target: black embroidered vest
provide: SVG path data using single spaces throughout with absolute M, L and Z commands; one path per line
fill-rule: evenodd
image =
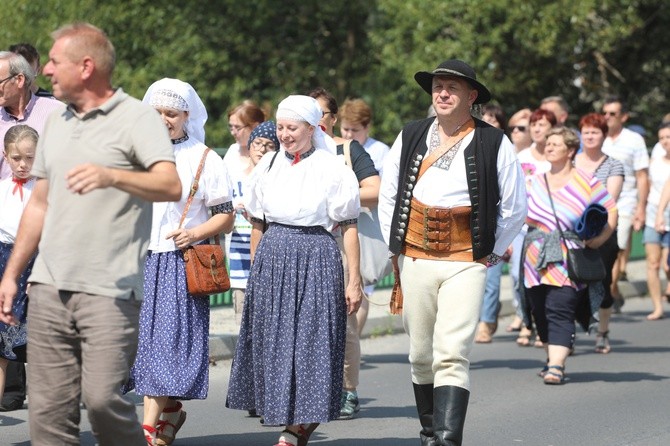
M 473 251 L 473 258 L 477 260 L 485 257 L 492 253 L 495 243 L 495 234 L 497 223 L 497 210 L 500 199 L 498 183 L 497 158 L 499 149 L 503 136 L 503 132 L 476 118 L 473 140 L 464 150 L 468 187 L 472 208 L 470 223 Z M 403 127 L 402 148 L 399 169 L 398 190 L 391 228 L 389 249 L 394 254 L 399 254 L 404 241 L 413 190 L 420 165 L 428 149 L 426 144 L 427 134 L 435 118 L 429 118 L 412 122 Z

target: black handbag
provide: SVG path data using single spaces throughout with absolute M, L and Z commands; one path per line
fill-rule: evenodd
M 604 263 L 598 250 L 587 247 L 580 249 L 567 249 L 567 266 L 569 278 L 574 282 L 587 284 L 601 281 L 605 279 L 606 275 L 606 271 Z M 557 217 L 553 201 L 546 174 L 544 174 L 544 177 L 548 192 L 553 214 L 556 220 L 557 228 L 563 241 L 567 248 L 567 243 Z

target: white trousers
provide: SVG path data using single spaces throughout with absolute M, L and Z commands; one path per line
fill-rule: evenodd
M 448 385 L 461 387 L 469 390 L 469 355 L 474 342 L 474 338 L 482 304 L 486 280 L 486 266 L 476 262 L 465 262 L 415 259 L 401 255 L 399 259 L 403 297 L 403 322 L 405 330 L 410 338 L 410 348 L 409 359 L 411 366 L 412 381 L 417 384 L 428 384 L 433 383 L 435 387 Z

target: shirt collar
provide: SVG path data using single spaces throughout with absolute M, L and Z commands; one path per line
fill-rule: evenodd
M 36 102 L 37 97 L 30 91 L 30 98 L 26 107 L 23 112 L 23 118 L 19 119 L 8 111 L 6 107 L 1 107 L 3 118 L 6 120 L 13 120 L 18 122 L 26 120 L 30 115 L 33 109 Z
M 117 106 L 129 96 L 121 88 L 117 88 L 112 96 L 106 101 L 102 104 L 97 107 L 90 110 L 85 113 L 81 114 L 77 112 L 72 104 L 68 104 L 67 110 L 75 116 L 82 120 L 88 119 L 98 114 L 108 114 Z

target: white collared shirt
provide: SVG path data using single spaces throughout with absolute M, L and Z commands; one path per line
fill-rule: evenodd
M 514 238 L 525 219 L 527 206 L 525 182 L 513 145 L 506 135 L 502 138 L 497 159 L 498 181 L 501 201 L 498 206 L 496 241 L 493 253 L 502 256 Z M 448 171 L 434 166 L 429 167 L 415 185 L 413 191 L 413 196 L 426 205 L 444 207 L 471 206 L 466 177 L 465 163 L 463 153 L 474 138 L 475 131 L 471 131 L 463 140 Z M 402 132 L 400 132 L 385 160 L 381 182 L 378 210 L 382 232 L 386 242 L 389 243 L 391 226 L 398 188 L 399 168 L 402 145 Z M 426 145 L 430 147 L 430 136 L 437 123 L 436 119 L 427 132 Z

